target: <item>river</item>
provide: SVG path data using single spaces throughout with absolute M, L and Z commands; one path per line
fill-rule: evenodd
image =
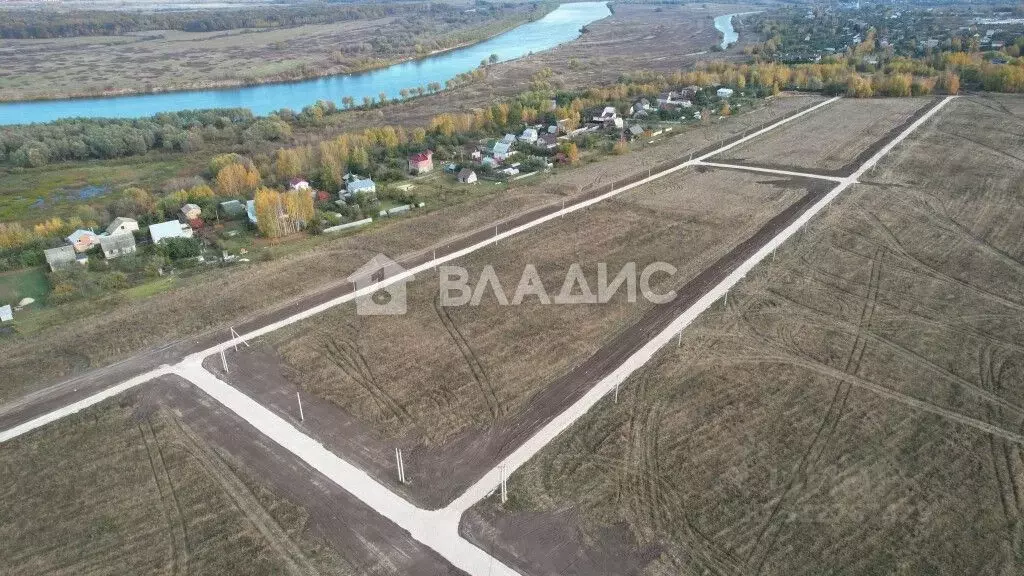
M 734 43 L 738 40 L 739 36 L 732 25 L 732 20 L 734 16 L 738 16 L 740 14 L 729 14 L 716 17 L 714 20 L 714 25 L 723 35 L 723 39 L 720 45 L 721 49 L 726 49 L 730 44 Z
M 224 108 L 248 108 L 259 116 L 284 108 L 298 110 L 319 100 L 330 100 L 339 105 L 343 96 L 352 96 L 358 104 L 366 96 L 377 97 L 382 91 L 392 98 L 398 97 L 400 89 L 427 85 L 431 82 L 445 82 L 461 73 L 470 71 L 494 53 L 502 62 L 549 49 L 579 37 L 582 26 L 611 15 L 605 2 L 581 2 L 562 5 L 539 20 L 525 24 L 488 40 L 469 46 L 363 73 L 338 75 L 308 80 L 225 89 L 195 90 L 125 96 L 5 103 L 0 104 L 0 125 L 46 122 L 68 117 L 110 117 L 133 118 L 151 116 L 161 112 L 191 109 Z

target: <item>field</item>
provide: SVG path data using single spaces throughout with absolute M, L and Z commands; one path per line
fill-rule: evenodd
M 303 425 L 338 451 L 361 460 L 383 480 L 391 480 L 393 443 L 403 447 L 412 485 L 396 487 L 431 505 L 446 503 L 488 466 L 502 446 L 509 446 L 531 426 L 558 412 L 564 401 L 585 388 L 593 371 L 571 372 L 604 348 L 612 348 L 637 338 L 626 327 L 646 323 L 656 307 L 643 298 L 627 303 L 624 290 L 606 304 L 544 305 L 534 296 L 517 305 L 501 305 L 490 291 L 476 305 L 444 306 L 440 300 L 437 274 L 426 274 L 407 286 L 408 313 L 397 316 L 358 316 L 350 303 L 268 335 L 262 345 L 230 354 L 230 372 L 222 377 L 294 418 L 293 391 L 298 388 L 323 401 Z M 570 265 L 578 262 L 590 290 L 597 291 L 599 263 L 606 263 L 610 279 L 631 261 L 639 272 L 653 262 L 668 262 L 678 271 L 654 277 L 653 290 L 659 294 L 681 290 L 706 269 L 731 266 L 730 251 L 809 193 L 821 193 L 820 184 L 761 176 L 739 171 L 687 170 L 660 179 L 621 196 L 471 254 L 453 263 L 466 268 L 472 286 L 490 264 L 510 302 L 526 266 L 534 265 L 549 296 L 559 293 Z M 218 358 L 205 362 L 212 371 L 221 367 Z M 467 463 L 453 472 L 453 461 Z
M 0 274 L 0 305 L 7 304 L 15 305 L 24 298 L 29 297 L 38 300 L 45 296 L 49 290 L 48 282 L 43 268 L 33 268 Z
M 670 346 L 623 386 L 618 404 L 605 400 L 509 479 L 510 502 L 484 501 L 464 517 L 462 532 L 527 574 L 1016 574 L 1022 566 L 1024 474 L 1024 247 L 1019 226 L 1024 210 L 1020 172 L 1024 146 L 1010 135 L 1024 132 L 1024 99 L 1006 97 L 968 97 L 951 103 L 845 194 L 798 238 L 761 267 L 685 331 L 678 347 Z
M 455 38 L 482 40 L 525 22 L 530 14 L 543 14 L 526 4 L 504 8 L 497 19 L 458 12 L 447 17 L 408 13 L 378 18 L 280 28 L 240 29 L 213 32 L 149 31 L 116 36 L 83 37 L 0 41 L 0 57 L 6 64 L 0 76 L 0 101 L 122 94 L 158 91 L 226 87 L 362 71 L 418 56 L 416 46 L 428 46 Z
M 843 99 L 831 105 L 829 113 L 807 115 L 761 138 L 749 141 L 710 159 L 714 161 L 745 164 L 771 168 L 808 171 L 820 174 L 846 175 L 875 153 L 887 135 L 895 136 L 920 113 L 924 112 L 933 100 L 929 98 L 892 98 L 884 100 L 870 99 Z
M 369 230 L 336 238 L 323 237 L 307 250 L 272 252 L 270 260 L 205 272 L 201 282 L 178 282 L 172 287 L 146 298 L 134 299 L 120 295 L 38 311 L 24 318 L 33 328 L 0 341 L 0 369 L 3 373 L 0 402 L 9 401 L 47 384 L 150 350 L 154 356 L 133 365 L 155 366 L 173 358 L 174 350 L 190 349 L 198 340 L 208 343 L 225 337 L 229 326 L 241 327 L 281 310 L 313 293 L 322 293 L 345 284 L 343 278 L 378 252 L 399 259 L 452 241 L 456 238 L 541 206 L 555 204 L 579 194 L 584 187 L 605 184 L 668 159 L 684 157 L 748 128 L 819 101 L 820 97 L 793 96 L 776 99 L 766 106 L 706 128 L 693 129 L 636 152 L 560 172 L 534 185 L 528 180 L 505 191 L 480 189 L 458 204 L 376 225 Z M 465 194 L 447 187 L 445 194 Z
M 258 434 L 180 380 L 167 379 L 6 444 L 0 456 L 0 490 L 9 496 L 0 514 L 0 561 L 6 574 L 274 574 L 291 573 L 335 575 L 450 574 L 450 567 L 328 482 L 310 483 L 317 475 L 275 447 L 264 446 Z

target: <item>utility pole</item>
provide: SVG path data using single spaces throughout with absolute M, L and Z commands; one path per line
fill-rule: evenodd
M 500 472 L 501 477 L 500 481 L 501 503 L 504 504 L 507 502 L 507 478 L 505 474 L 505 467 L 501 465 Z
M 225 373 L 228 373 L 229 371 L 224 350 L 222 347 L 219 351 L 219 353 L 222 364 L 223 369 Z
M 300 421 L 304 421 L 304 416 L 301 399 L 300 393 L 296 390 L 296 394 L 300 416 Z
M 406 483 L 406 479 L 404 469 L 404 463 L 402 455 L 402 450 L 396 447 L 395 451 L 396 459 L 396 463 L 398 475 L 399 482 L 403 484 Z

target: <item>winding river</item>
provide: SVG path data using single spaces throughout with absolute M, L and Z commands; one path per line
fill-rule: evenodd
M 581 2 L 562 5 L 544 17 L 477 44 L 359 74 L 345 74 L 309 80 L 225 89 L 196 90 L 125 96 L 6 103 L 0 104 L 0 125 L 46 122 L 68 117 L 112 117 L 133 118 L 149 116 L 162 112 L 194 109 L 242 107 L 250 109 L 259 116 L 284 108 L 300 109 L 319 100 L 331 100 L 340 105 L 342 96 L 351 96 L 360 103 L 365 95 L 376 98 L 381 91 L 393 98 L 398 96 L 401 89 L 427 85 L 431 82 L 444 82 L 476 67 L 492 54 L 497 54 L 501 62 L 549 49 L 579 37 L 582 26 L 611 15 L 605 2 Z
M 714 27 L 723 34 L 723 39 L 720 45 L 721 49 L 726 49 L 729 45 L 738 41 L 739 35 L 733 27 L 732 22 L 733 17 L 740 15 L 738 14 L 720 15 L 714 19 Z

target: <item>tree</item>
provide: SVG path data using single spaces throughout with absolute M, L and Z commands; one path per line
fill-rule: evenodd
M 560 152 L 565 156 L 566 160 L 569 164 L 577 164 L 580 159 L 580 153 L 577 144 L 574 142 L 570 142 L 564 143 L 559 147 Z
M 255 189 L 260 184 L 260 176 L 258 171 L 253 167 L 248 167 L 242 164 L 231 164 L 221 169 L 217 174 L 216 181 L 216 187 L 221 196 L 242 196 Z
M 296 230 L 300 229 L 305 227 L 313 221 L 315 212 L 312 198 L 308 191 L 298 190 L 294 190 L 285 194 L 284 201 L 285 211 Z
M 298 153 L 293 149 L 286 149 L 282 148 L 275 151 L 274 166 L 275 175 L 280 182 L 286 182 L 290 179 L 299 176 L 302 171 L 302 163 Z
M 612 152 L 617 155 L 622 155 L 628 153 L 629 149 L 627 142 L 623 139 L 620 139 L 613 145 Z
M 731 108 L 728 102 L 723 102 L 720 112 L 720 115 L 724 116 L 728 116 L 731 115 Z
M 388 98 L 385 92 L 381 91 L 378 96 L 379 96 L 378 102 L 382 105 L 383 105 L 387 104 Z
M 488 58 L 488 62 L 492 64 L 497 63 L 499 59 L 499 57 L 496 53 L 492 53 Z
M 256 191 L 254 198 L 254 207 L 257 221 L 256 225 L 261 234 L 269 238 L 277 238 L 285 234 L 281 221 L 284 211 L 281 194 L 274 190 L 267 188 L 261 188 Z
M 403 100 L 408 98 L 410 93 L 408 88 L 403 88 L 399 90 L 399 94 L 401 98 Z

